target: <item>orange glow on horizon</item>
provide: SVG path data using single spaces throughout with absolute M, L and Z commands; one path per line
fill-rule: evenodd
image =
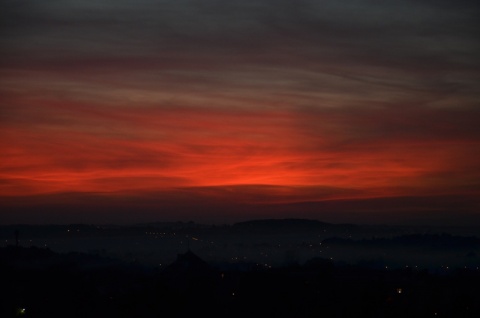
M 334 189 L 328 196 L 318 195 L 314 191 L 305 195 L 288 196 L 277 188 L 271 188 L 269 194 L 283 201 L 305 199 L 344 198 L 404 195 L 416 190 L 428 194 L 448 191 L 455 192 L 456 180 L 448 180 L 449 184 L 435 177 L 436 173 L 451 169 L 452 164 L 465 147 L 459 143 L 437 142 L 442 147 L 406 139 L 397 139 L 393 145 L 382 139 L 344 145 L 339 141 L 352 137 L 341 135 L 342 122 L 338 123 L 327 117 L 328 124 L 313 132 L 302 127 L 302 123 L 310 123 L 310 114 L 297 113 L 288 109 L 272 110 L 265 106 L 256 111 L 231 111 L 213 108 L 201 111 L 190 107 L 164 108 L 133 108 L 119 109 L 114 112 L 95 110 L 100 108 L 77 103 L 65 104 L 43 102 L 40 106 L 45 117 L 29 126 L 8 124 L 1 127 L 3 155 L 0 164 L 1 196 L 17 196 L 69 192 L 108 193 L 138 193 L 188 187 L 198 188 L 216 186 L 264 185 L 286 187 L 307 188 L 324 187 Z M 334 193 L 340 189 L 349 190 L 345 193 Z

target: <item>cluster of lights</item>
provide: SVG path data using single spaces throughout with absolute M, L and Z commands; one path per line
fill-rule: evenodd
M 230 258 L 232 261 L 239 261 L 243 259 L 244 260 L 245 260 L 248 258 L 245 256 L 242 257 L 234 256 Z

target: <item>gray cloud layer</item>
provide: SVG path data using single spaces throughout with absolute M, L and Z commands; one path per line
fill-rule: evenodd
M 299 1 L 194 1 L 190 0 L 164 1 L 144 0 L 104 1 L 45 1 L 22 0 L 2 2 L 2 30 L 4 34 L 4 49 L 19 50 L 30 48 L 34 50 L 42 48 L 56 56 L 55 49 L 84 53 L 125 54 L 136 53 L 156 56 L 170 50 L 186 49 L 193 50 L 192 55 L 204 52 L 250 53 L 282 49 L 295 55 L 307 54 L 306 58 L 325 54 L 334 56 L 340 52 L 347 56 L 367 59 L 373 57 L 418 59 L 443 58 L 447 61 L 478 64 L 475 58 L 480 46 L 476 38 L 479 30 L 478 14 L 480 7 L 475 1 L 312 1 L 305 0 Z

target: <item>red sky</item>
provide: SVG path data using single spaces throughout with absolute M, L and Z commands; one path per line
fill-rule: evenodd
M 220 5 L 212 0 L 200 4 L 184 1 L 125 1 L 119 6 L 105 0 L 99 5 L 69 1 L 45 4 L 27 0 L 20 2 L 7 1 L 1 5 L 2 29 L 0 75 L 0 203 L 5 209 L 3 222 L 30 222 L 103 221 L 190 218 L 209 221 L 261 217 L 329 217 L 333 220 L 348 221 L 352 211 L 358 211 L 355 221 L 381 220 L 402 222 L 402 216 L 428 211 L 428 222 L 435 222 L 435 213 L 468 220 L 479 216 L 480 172 L 480 76 L 478 28 L 474 13 L 480 11 L 475 2 L 442 1 L 434 6 L 425 1 L 405 1 L 402 7 L 365 1 L 324 2 L 302 1 L 294 6 L 286 2 L 262 1 Z M 302 202 L 317 202 L 316 208 L 302 206 Z M 386 198 L 390 205 L 369 204 Z

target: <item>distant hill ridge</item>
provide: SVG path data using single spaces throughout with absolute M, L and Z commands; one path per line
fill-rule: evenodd
M 357 226 L 349 224 L 336 224 L 328 223 L 316 220 L 295 218 L 287 218 L 285 219 L 267 219 L 253 220 L 242 222 L 235 223 L 232 227 L 235 229 L 247 229 L 252 230 L 256 229 L 261 230 L 297 230 L 301 229 L 308 230 L 316 230 L 330 228 L 352 228 Z

